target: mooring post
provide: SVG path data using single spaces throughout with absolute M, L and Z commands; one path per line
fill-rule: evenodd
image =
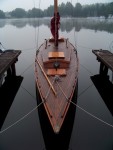
M 11 68 L 10 66 L 7 71 L 7 77 L 11 77 L 12 73 Z
M 100 75 L 107 75 L 108 71 L 108 67 L 103 64 L 105 63 L 100 62 L 100 72 L 99 70 Z
M 16 71 L 15 64 L 14 62 L 11 66 L 12 74 L 12 76 L 16 76 Z

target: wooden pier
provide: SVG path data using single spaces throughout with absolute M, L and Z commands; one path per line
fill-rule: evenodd
M 113 53 L 109 52 L 111 51 L 105 50 L 92 50 L 92 51 L 97 57 L 97 59 L 100 63 L 100 72 L 99 73 L 103 75 L 107 75 L 108 71 L 109 68 L 113 73 Z
M 3 75 L 7 70 L 7 76 L 15 76 L 16 74 L 15 64 L 18 59 L 19 54 L 20 56 L 21 51 L 19 50 L 7 50 L 3 52 L 0 52 L 0 77 L 1 79 Z

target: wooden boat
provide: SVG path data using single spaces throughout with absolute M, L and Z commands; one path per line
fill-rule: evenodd
M 53 38 L 46 39 L 42 45 L 39 48 L 36 53 L 35 68 L 36 83 L 36 87 L 39 92 L 42 101 L 51 125 L 55 133 L 59 133 L 62 126 L 67 113 L 77 84 L 78 74 L 78 57 L 76 48 L 70 43 L 68 39 L 59 37 L 58 32 L 59 26 L 58 28 L 60 17 L 58 11 L 57 2 L 58 4 L 57 0 L 54 0 L 54 16 L 51 21 L 51 25 L 53 25 L 51 28 L 51 33 L 52 31 Z

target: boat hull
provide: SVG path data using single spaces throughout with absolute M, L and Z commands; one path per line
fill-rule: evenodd
M 37 51 L 36 55 L 35 68 L 36 83 L 36 87 L 39 92 L 42 101 L 48 117 L 54 132 L 59 133 L 70 105 L 77 83 L 78 75 L 78 66 L 79 62 L 78 59 L 77 52 L 74 46 L 66 39 L 59 40 L 59 43 L 57 49 L 54 45 L 54 41 L 53 41 L 49 39 L 43 43 Z M 56 69 L 55 67 L 57 61 L 58 68 Z M 57 52 L 58 55 L 61 55 L 56 57 L 56 53 L 53 52 Z M 50 55 L 52 52 L 52 56 L 50 56 Z M 54 57 L 53 55 L 54 53 L 55 55 Z

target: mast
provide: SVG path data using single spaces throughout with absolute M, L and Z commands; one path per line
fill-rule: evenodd
M 58 0 L 54 0 L 54 7 L 55 21 L 55 44 L 56 48 L 58 45 L 58 21 L 57 19 L 58 15 L 57 17 L 58 9 Z
M 56 0 L 54 0 L 54 11 L 56 15 L 58 11 L 58 1 Z

